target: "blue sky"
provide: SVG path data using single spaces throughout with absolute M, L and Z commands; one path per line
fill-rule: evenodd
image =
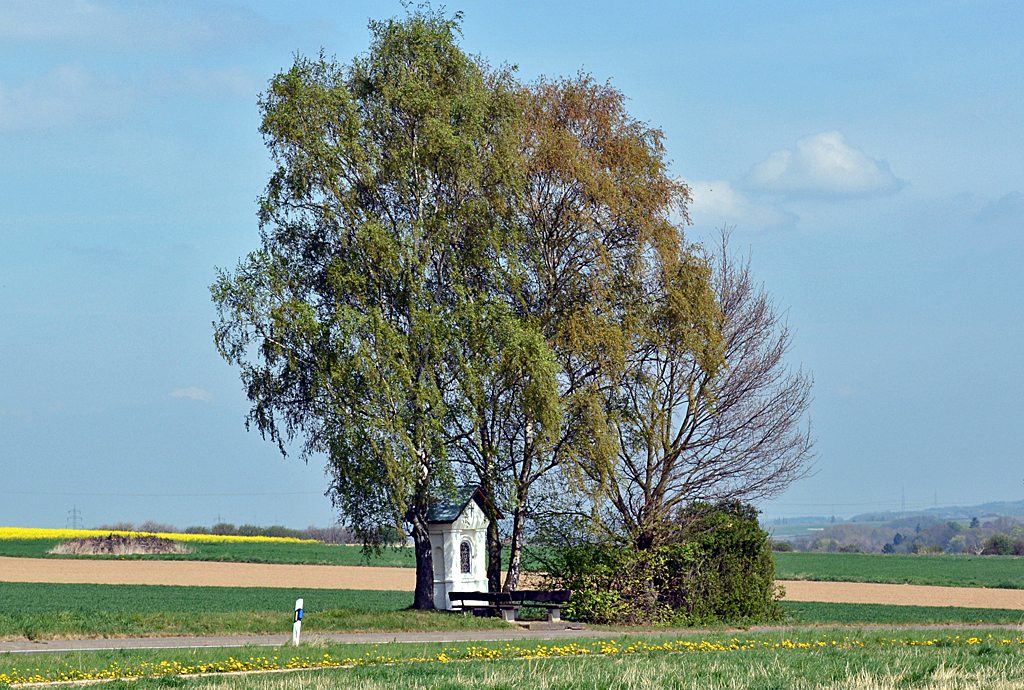
M 814 373 L 818 472 L 763 507 L 768 516 L 852 514 L 875 509 L 917 507 L 1024 498 L 1024 325 L 1024 40 L 1024 5 L 1018 2 L 930 2 L 894 3 L 449 3 L 448 11 L 464 11 L 464 49 L 517 66 L 523 80 L 587 71 L 626 92 L 633 115 L 663 129 L 674 172 L 694 187 L 692 239 L 710 238 L 721 224 L 735 226 L 733 245 L 752 252 L 754 270 L 785 311 L 795 334 L 789 362 Z M 212 343 L 213 310 L 208 291 L 216 267 L 229 267 L 258 244 L 255 204 L 271 169 L 258 129 L 257 96 L 274 73 L 322 47 L 345 62 L 368 47 L 367 20 L 404 14 L 399 2 L 0 2 L 0 525 L 60 527 L 76 505 L 87 526 L 124 520 L 210 525 L 215 519 L 301 527 L 333 521 L 322 464 L 284 457 L 242 424 L 248 406 L 235 371 L 218 357 Z

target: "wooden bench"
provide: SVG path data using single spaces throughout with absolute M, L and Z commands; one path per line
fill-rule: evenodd
M 449 592 L 450 601 L 464 611 L 472 611 L 476 614 L 499 614 L 504 621 L 512 622 L 518 619 L 518 613 L 521 608 L 542 608 L 547 610 L 549 622 L 559 622 L 561 618 L 561 609 L 568 605 L 571 598 L 571 590 L 535 591 L 522 591 L 506 592 Z

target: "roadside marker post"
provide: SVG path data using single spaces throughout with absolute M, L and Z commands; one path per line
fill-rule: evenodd
M 301 623 L 303 616 L 303 606 L 304 602 L 302 598 L 296 599 L 293 626 L 292 639 L 293 645 L 298 646 L 300 638 Z

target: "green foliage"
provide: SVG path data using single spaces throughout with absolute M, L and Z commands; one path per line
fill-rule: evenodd
M 675 611 L 686 610 L 690 619 L 764 620 L 777 618 L 779 613 L 777 603 L 779 596 L 774 583 L 775 564 L 768 536 L 759 526 L 756 508 L 737 502 L 725 502 L 712 506 L 705 504 L 690 504 L 680 517 L 683 527 L 680 542 L 669 546 L 669 572 L 672 579 L 665 584 L 666 601 Z
M 984 541 L 982 554 L 987 555 L 1024 555 L 1024 539 L 1019 538 L 1015 539 L 1010 535 L 1002 533 L 996 533 Z
M 276 166 L 260 204 L 261 248 L 242 261 L 233 273 L 220 271 L 211 291 L 219 313 L 214 339 L 223 358 L 238 366 L 252 404 L 248 421 L 284 448 L 287 441 L 300 438 L 305 456 L 327 455 L 332 500 L 364 544 L 379 545 L 409 524 L 417 550 L 417 607 L 432 607 L 431 556 L 426 517 L 434 490 L 454 484 L 448 459 L 459 369 L 453 357 L 464 343 L 460 324 L 477 319 L 501 265 L 501 247 L 509 235 L 502 218 L 515 185 L 513 122 L 518 115 L 507 78 L 489 73 L 458 47 L 460 17 L 420 8 L 402 20 L 371 22 L 371 49 L 345 66 L 328 59 L 297 57 L 291 69 L 275 76 L 260 102 L 263 119 L 261 129 Z
M 778 595 L 773 579 L 775 566 L 767 533 L 760 529 L 755 508 L 735 502 L 716 505 L 692 504 L 682 514 L 678 541 L 645 549 L 637 549 L 623 543 L 582 542 L 553 552 L 547 565 L 548 577 L 554 586 L 573 590 L 573 599 L 565 614 L 580 620 L 605 623 L 738 621 L 745 620 L 771 620 L 779 618 Z
M 659 598 L 659 593 L 654 586 L 654 581 L 664 581 L 668 574 L 664 549 L 634 550 L 622 544 L 604 544 L 585 542 L 551 552 L 546 565 L 548 579 L 555 588 L 571 589 L 573 593 L 570 605 L 562 611 L 566 618 L 597 623 L 667 622 L 676 616 Z

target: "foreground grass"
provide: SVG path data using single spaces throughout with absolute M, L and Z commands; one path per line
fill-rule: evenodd
M 140 681 L 106 687 L 146 688 L 153 687 L 220 688 L 224 690 L 319 690 L 323 688 L 352 688 L 400 690 L 407 688 L 709 688 L 1024 688 L 1024 639 L 1001 631 L 898 635 L 889 633 L 840 631 L 750 635 L 662 636 L 624 636 L 614 639 L 580 639 L 570 642 L 458 645 L 411 644 L 365 645 L 317 645 L 295 649 L 191 650 L 136 650 L 119 652 L 0 657 L 0 682 L 143 677 Z M 225 671 L 311 669 L 288 674 L 225 676 Z M 202 673 L 200 678 L 180 678 L 185 673 Z
M 1006 588 L 1024 589 L 1024 558 L 1009 556 L 910 555 L 896 554 L 788 553 L 776 552 L 776 579 L 889 583 L 946 586 Z

